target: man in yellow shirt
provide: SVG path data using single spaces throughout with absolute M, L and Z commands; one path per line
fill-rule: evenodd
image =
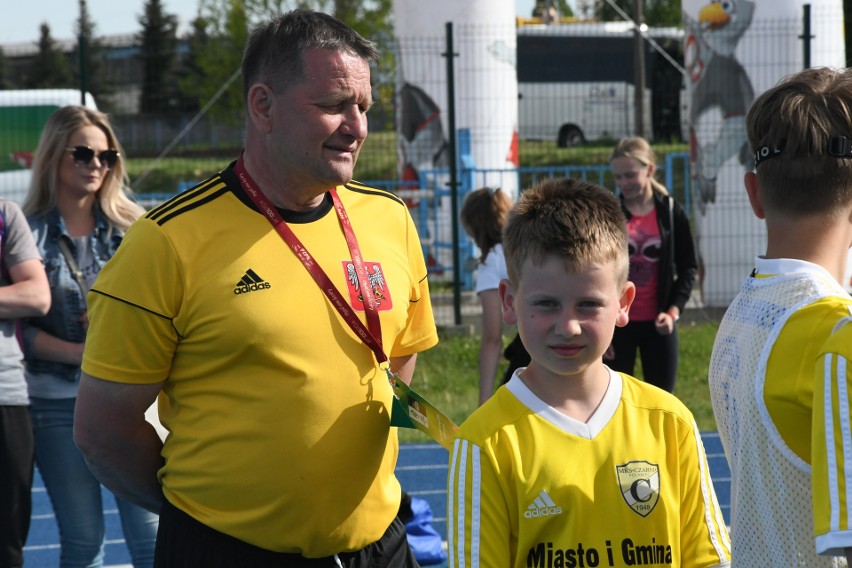
M 371 104 L 370 65 L 378 58 L 374 45 L 329 15 L 296 9 L 254 29 L 242 60 L 247 115 L 245 150 L 236 161 L 215 176 L 151 211 L 131 228 L 114 259 L 103 270 L 90 295 L 90 320 L 74 434 L 96 475 L 115 492 L 161 513 L 157 552 L 157 567 L 200 566 L 416 566 L 397 515 L 401 490 L 393 472 L 399 444 L 389 421 L 393 396 L 386 369 L 410 382 L 417 353 L 437 343 L 420 242 L 405 203 L 390 193 L 352 182 L 352 172 L 367 131 L 366 113 Z M 161 423 L 170 431 L 163 445 L 142 419 L 142 412 L 159 394 Z

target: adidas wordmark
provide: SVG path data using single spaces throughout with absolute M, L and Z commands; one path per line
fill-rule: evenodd
M 271 288 L 271 284 L 265 281 L 251 269 L 248 269 L 243 277 L 236 283 L 236 287 L 234 289 L 234 294 L 241 294 L 259 290 L 267 289 Z
M 544 489 L 524 513 L 524 518 L 536 518 L 559 515 L 563 513 L 563 509 L 555 504 Z

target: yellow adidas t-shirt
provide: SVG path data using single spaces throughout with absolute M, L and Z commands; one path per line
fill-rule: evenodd
M 221 174 L 158 207 L 132 226 L 114 258 L 104 267 L 90 295 L 90 326 L 83 366 L 88 374 L 110 381 L 145 384 L 166 380 L 160 404 L 160 420 L 170 432 L 163 449 L 166 464 L 160 472 L 164 493 L 173 504 L 213 529 L 266 549 L 315 557 L 358 549 L 380 538 L 399 510 L 400 486 L 393 473 L 398 451 L 396 431 L 388 426 L 392 395 L 385 372 L 378 368 L 373 352 L 355 335 L 269 222 L 250 203 L 229 168 Z M 437 343 L 420 242 L 405 204 L 389 193 L 353 183 L 337 189 L 353 227 L 377 298 L 385 352 L 392 357 L 417 353 Z M 356 279 L 351 279 L 350 254 L 336 214 L 328 201 L 313 212 L 284 214 L 292 229 L 364 322 Z
M 451 456 L 448 484 L 448 539 L 450 566 L 473 568 L 485 567 L 628 566 L 672 566 L 695 567 L 726 566 L 729 560 L 728 534 L 716 498 L 699 434 L 691 414 L 674 396 L 626 375 L 610 372 L 610 384 L 603 401 L 587 423 L 575 421 L 545 404 L 525 386 L 517 374 L 461 425 Z

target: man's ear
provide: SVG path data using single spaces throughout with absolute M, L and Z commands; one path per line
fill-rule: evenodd
M 273 120 L 272 109 L 275 96 L 270 86 L 264 83 L 255 83 L 249 89 L 247 95 L 247 111 L 250 119 L 258 131 L 265 133 L 269 133 L 272 129 Z
M 628 281 L 625 285 L 619 300 L 619 308 L 615 325 L 618 327 L 625 327 L 629 321 L 629 309 L 635 298 L 636 292 L 636 288 L 633 282 Z
M 760 187 L 759 180 L 754 172 L 746 172 L 744 176 L 744 183 L 750 204 L 755 216 L 759 219 L 765 219 L 765 212 L 762 195 L 762 191 Z
M 515 292 L 512 283 L 507 279 L 502 279 L 498 286 L 498 292 L 500 299 L 502 311 L 503 322 L 510 325 L 513 325 L 517 323 L 517 318 L 514 309 Z

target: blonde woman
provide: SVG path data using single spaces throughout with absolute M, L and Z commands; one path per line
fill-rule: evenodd
M 633 375 L 637 349 L 641 358 L 644 380 L 670 392 L 674 391 L 678 362 L 678 340 L 676 324 L 691 293 L 697 272 L 697 261 L 688 219 L 683 209 L 654 177 L 656 166 L 654 153 L 648 142 L 639 136 L 620 140 L 610 155 L 610 163 L 627 221 L 629 237 L 630 269 L 629 279 L 636 285 L 636 297 L 630 309 L 628 326 L 617 328 L 613 337 L 611 359 L 607 358 L 607 364 L 614 370 Z
M 60 565 L 94 567 L 103 565 L 104 523 L 100 484 L 90 472 L 71 435 L 84 342 L 88 325 L 86 295 L 102 266 L 114 253 L 125 231 L 144 211 L 128 197 L 126 173 L 121 147 L 105 114 L 85 107 L 67 106 L 56 111 L 46 123 L 34 157 L 32 182 L 23 207 L 45 265 L 52 298 L 51 308 L 45 316 L 27 319 L 24 324 L 24 350 L 27 366 L 26 374 L 35 436 L 36 461 L 53 506 L 60 532 Z M 152 566 L 158 521 L 157 516 L 117 497 L 125 538 L 135 567 Z

